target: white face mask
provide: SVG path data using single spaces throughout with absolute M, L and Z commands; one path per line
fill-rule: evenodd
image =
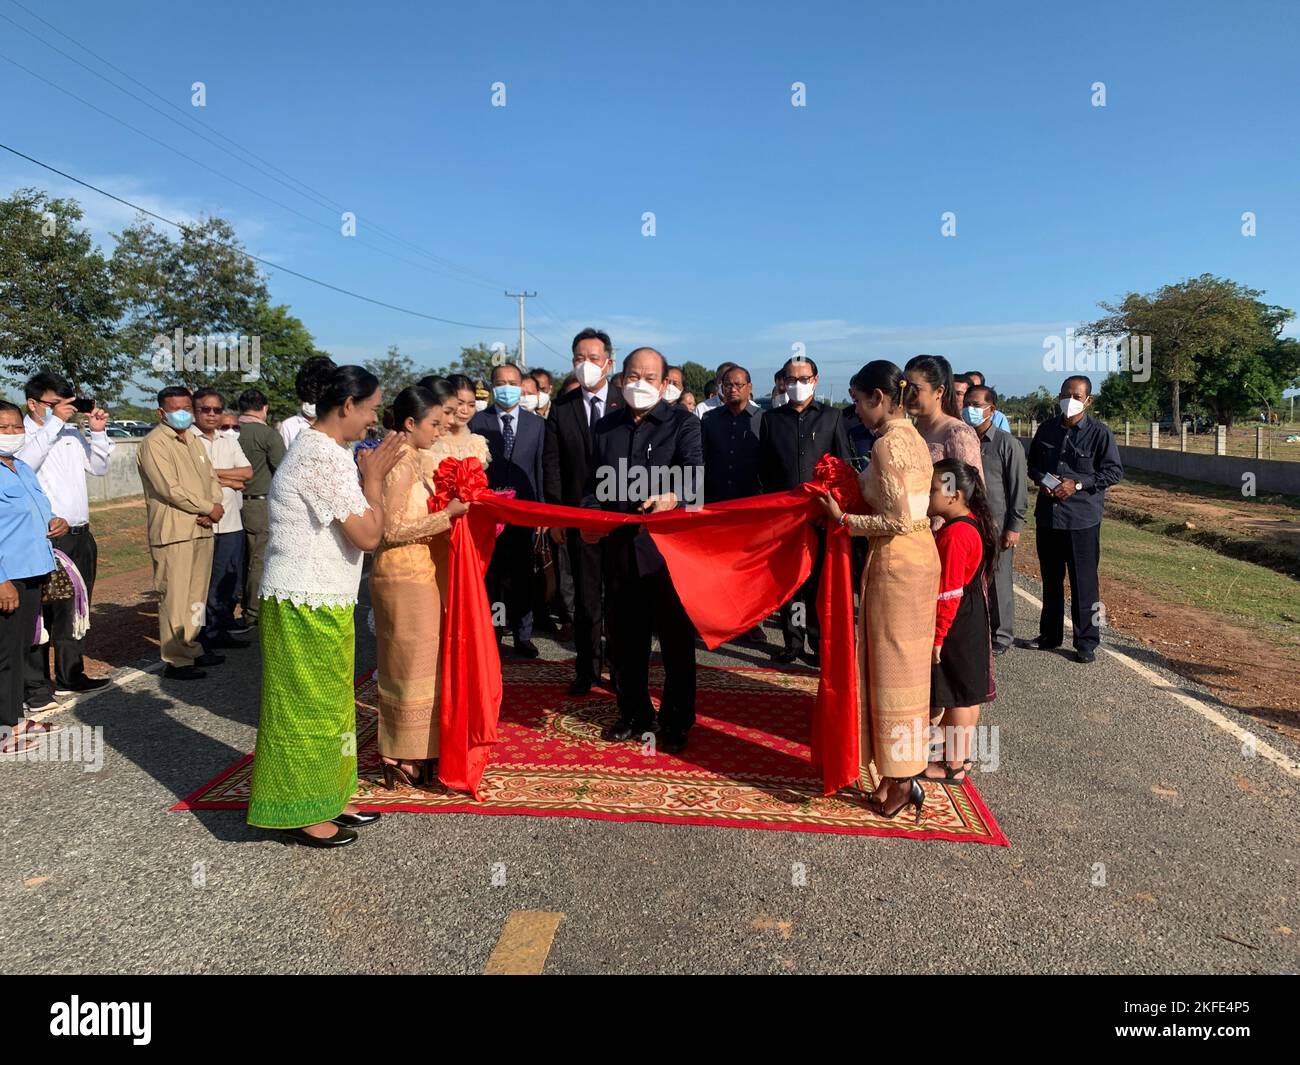
M 525 410 L 534 411 L 538 408 L 538 395 L 534 394 L 522 394 L 519 405 Z
M 807 381 L 788 381 L 786 385 L 786 393 L 790 401 L 797 403 L 801 403 L 813 397 L 815 390 L 815 384 L 811 380 Z
M 682 394 L 682 389 L 675 385 L 670 383 L 666 387 L 662 397 L 669 403 L 674 403 L 678 401 Z
M 575 368 L 575 375 L 580 384 L 587 389 L 593 389 L 597 386 L 604 375 L 604 370 L 596 364 L 585 360 Z
M 539 392 L 537 399 L 537 407 L 540 411 L 544 409 L 549 405 L 550 399 L 550 395 L 546 392 Z
M 1084 403 L 1073 397 L 1065 398 L 1059 400 L 1059 406 L 1063 414 L 1067 419 L 1072 418 L 1081 413 L 1084 409 Z
M 301 412 L 306 419 L 310 420 L 315 420 L 316 416 L 316 405 L 313 403 L 303 403 L 301 406 Z
M 488 404 L 486 400 L 475 400 L 475 409 L 477 412 L 481 412 L 487 409 Z
M 624 386 L 623 393 L 624 401 L 631 408 L 638 411 L 647 410 L 652 407 L 662 398 L 659 390 L 654 385 L 642 380 Z
M 790 402 L 790 397 L 785 391 L 775 393 L 772 397 L 771 406 L 774 408 L 780 407 Z
M 224 437 L 229 438 L 238 437 L 239 433 L 237 429 L 231 428 L 220 430 L 220 434 Z
M 24 433 L 0 435 L 0 455 L 11 456 L 24 446 L 26 439 L 25 431 Z

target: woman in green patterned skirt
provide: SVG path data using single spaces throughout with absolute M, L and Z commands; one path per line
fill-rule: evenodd
M 315 385 L 317 421 L 298 435 L 275 474 L 268 498 L 269 536 L 261 587 L 258 623 L 263 663 L 261 711 L 253 769 L 248 824 L 285 831 L 297 842 L 316 847 L 338 847 L 356 840 L 355 827 L 378 820 L 378 814 L 362 814 L 350 801 L 357 782 L 354 676 L 354 614 L 364 551 L 376 549 L 383 533 L 382 482 L 401 454 L 405 434 L 391 433 L 378 448 L 360 452 L 355 462 L 346 445 L 364 438 L 383 399 L 377 378 L 359 366 L 325 367 Z

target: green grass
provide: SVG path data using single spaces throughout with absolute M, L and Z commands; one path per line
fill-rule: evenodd
M 145 505 L 142 495 L 131 498 L 111 501 L 107 504 L 91 504 L 92 529 L 98 546 L 97 576 L 101 579 L 151 565 L 147 539 Z
M 1300 647 L 1300 583 L 1265 567 L 1228 557 L 1196 545 L 1185 543 L 1112 519 L 1102 524 L 1101 574 L 1167 603 L 1200 609 L 1211 616 L 1249 631 L 1280 647 Z M 1026 532 L 1034 528 L 1032 514 Z

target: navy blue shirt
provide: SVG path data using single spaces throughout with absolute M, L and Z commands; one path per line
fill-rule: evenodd
M 707 413 L 701 420 L 705 469 L 704 502 L 712 503 L 762 494 L 759 472 L 759 445 L 762 411 L 744 409 L 737 416 L 724 406 Z
M 1038 484 L 1046 472 L 1074 480 L 1079 489 L 1063 502 L 1039 492 L 1035 509 L 1036 522 L 1044 527 L 1055 529 L 1085 529 L 1101 524 L 1105 489 L 1123 479 L 1123 467 L 1113 435 L 1105 425 L 1085 413 L 1076 426 L 1069 426 L 1063 416 L 1059 415 L 1042 424 L 1034 435 L 1027 458 L 1028 475 L 1031 482 Z

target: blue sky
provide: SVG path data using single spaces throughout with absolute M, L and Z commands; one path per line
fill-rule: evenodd
M 1209 271 L 1265 290 L 1267 300 L 1300 310 L 1300 169 L 1294 120 L 1300 112 L 1300 5 L 1291 2 L 1042 4 L 686 3 L 297 3 L 21 2 L 29 9 L 185 110 L 173 112 L 14 4 L 0 0 L 0 12 L 173 115 L 177 126 L 0 18 L 0 53 L 200 161 L 189 162 L 0 59 L 0 141 L 179 220 L 213 212 L 231 220 L 253 253 L 394 304 L 502 330 L 441 325 L 351 300 L 281 273 L 269 277 L 274 300 L 288 303 L 336 359 L 361 362 L 395 343 L 421 366 L 448 363 L 465 343 L 515 340 L 516 306 L 502 290 L 538 290 L 528 309 L 529 329 L 558 352 L 587 323 L 608 328 L 620 350 L 653 343 L 676 362 L 738 360 L 764 379 L 802 342 L 837 393 L 865 360 L 936 351 L 1014 394 L 1061 379 L 1043 369 L 1043 340 L 1095 315 L 1096 302 Z M 126 210 L 0 152 L 0 195 L 27 184 L 76 195 L 101 241 L 131 219 Z M 359 216 L 358 239 L 342 237 L 338 209 L 317 205 L 186 131 L 217 130 Z M 529 338 L 529 364 L 559 367 L 565 360 Z M 217 170 L 309 216 L 316 225 L 217 175 Z M 454 269 L 374 232 L 381 225 Z M 206 82 L 207 107 L 190 107 L 192 82 Z M 1242 212 L 1256 213 L 1258 236 L 1241 236 Z M 807 107 L 790 106 L 794 81 L 806 83 Z M 957 236 L 941 237 L 941 215 L 955 212 Z M 491 106 L 492 83 L 505 82 L 506 107 Z M 656 236 L 641 235 L 645 211 L 656 213 Z M 1106 107 L 1091 106 L 1096 81 L 1105 82 Z

